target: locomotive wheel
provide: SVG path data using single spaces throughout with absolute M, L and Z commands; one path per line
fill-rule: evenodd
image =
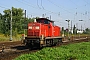
M 53 46 L 54 46 L 58 45 L 62 43 L 62 39 L 60 38 L 58 39 L 53 39 Z
M 46 46 L 53 46 L 54 42 L 53 44 L 53 39 L 49 39 L 51 40 L 46 40 Z
M 31 50 L 33 49 L 32 43 L 31 45 L 31 42 L 26 42 L 25 45 L 26 48 L 30 48 L 28 49 Z
M 41 50 L 44 46 L 40 45 L 38 48 Z
M 62 43 L 62 39 L 60 39 L 62 38 L 58 39 L 57 45 L 60 45 Z
M 53 40 L 53 38 L 50 43 L 51 43 L 51 47 L 52 46 L 54 45 Z

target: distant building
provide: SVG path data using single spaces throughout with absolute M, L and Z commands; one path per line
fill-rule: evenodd
M 83 31 L 79 30 L 77 30 L 77 33 L 83 33 Z

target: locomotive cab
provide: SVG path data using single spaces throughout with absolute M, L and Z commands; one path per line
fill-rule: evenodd
M 39 18 L 35 20 L 37 21 L 37 23 L 49 24 L 50 24 L 50 21 L 53 25 L 54 23 L 54 21 L 52 21 L 46 18 Z

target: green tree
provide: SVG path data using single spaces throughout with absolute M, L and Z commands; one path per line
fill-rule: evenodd
M 22 25 L 21 20 L 23 19 L 24 21 L 23 14 L 24 16 L 23 9 L 19 8 L 16 8 L 12 7 L 12 21 L 13 30 L 13 34 L 16 34 L 22 30 Z M 5 28 L 4 34 L 9 35 L 10 31 L 10 26 L 11 14 L 11 10 L 9 9 L 3 11 L 4 15 L 4 19 L 5 17 L 3 24 L 4 22 L 3 28 Z M 15 32 L 18 31 L 17 33 Z
M 0 12 L 0 34 L 2 32 L 1 27 L 2 29 L 2 14 Z
M 84 32 L 84 34 L 90 34 L 90 29 L 88 28 L 86 28 Z
M 16 36 L 18 34 L 24 33 L 24 29 L 27 29 L 27 26 L 29 22 L 33 22 L 35 18 L 27 18 L 25 19 L 23 11 L 24 11 L 24 10 L 20 8 L 16 8 L 12 7 L 12 23 L 13 35 Z M 11 14 L 11 9 L 8 9 L 3 11 L 4 14 L 2 15 L 0 12 L 0 33 L 2 33 L 6 35 L 7 36 L 11 35 L 10 34 L 10 28 Z

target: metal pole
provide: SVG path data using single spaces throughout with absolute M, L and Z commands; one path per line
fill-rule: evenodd
M 26 9 L 25 11 L 25 25 L 26 23 Z M 24 29 L 24 37 L 25 35 L 25 27 Z
M 43 19 L 44 18 L 44 14 L 42 14 Z
M 82 30 L 82 23 L 81 25 L 81 32 Z M 82 21 L 84 20 L 80 20 L 78 21 Z
M 71 20 L 66 20 L 68 23 L 68 38 L 69 36 L 69 29 L 70 31 L 69 25 L 69 21 Z
M 26 9 L 25 11 L 25 22 L 26 20 Z
M 72 30 L 72 20 L 71 23 L 71 35 L 73 33 Z
M 11 9 L 11 16 L 10 27 L 10 41 L 12 41 L 12 7 Z
M 81 26 L 81 32 L 82 30 L 82 24 Z M 80 37 L 80 32 L 79 34 L 79 39 Z M 80 20 L 78 21 L 82 21 L 84 20 Z
M 50 21 L 51 19 L 51 14 L 50 16 Z
M 68 38 L 69 36 L 69 20 L 68 22 Z

